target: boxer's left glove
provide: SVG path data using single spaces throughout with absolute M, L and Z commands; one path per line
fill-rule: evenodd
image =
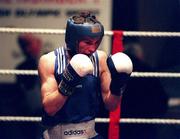
M 113 55 L 108 57 L 107 60 L 107 65 L 110 71 L 111 75 L 111 81 L 110 86 L 111 94 L 118 96 L 121 96 L 125 89 L 127 83 L 129 79 L 133 69 L 133 67 L 131 59 L 125 54 L 121 52 L 119 52 Z
M 80 82 L 82 78 L 88 74 L 92 74 L 93 70 L 93 65 L 91 61 L 88 56 L 87 56 L 83 54 L 78 54 L 73 56 L 66 68 L 63 72 L 62 75 L 62 79 L 58 87 L 60 93 L 65 96 L 69 96 L 73 94 L 75 88 Z

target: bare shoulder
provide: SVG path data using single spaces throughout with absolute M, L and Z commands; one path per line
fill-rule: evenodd
M 43 55 L 40 57 L 38 67 L 38 71 L 41 73 L 53 73 L 54 69 L 54 67 L 55 57 L 54 52 L 50 52 L 50 53 Z
M 97 51 L 100 64 L 104 63 L 105 61 L 106 63 L 107 56 L 106 52 L 99 50 Z
M 98 56 L 100 61 L 101 60 L 106 60 L 107 59 L 107 55 L 106 52 L 105 52 L 101 50 L 97 50 Z
M 107 71 L 107 63 L 106 65 L 107 56 L 106 52 L 99 50 L 97 51 L 99 60 L 99 65 L 100 73 L 102 73 L 106 71 Z

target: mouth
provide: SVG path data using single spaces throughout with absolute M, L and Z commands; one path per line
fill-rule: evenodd
M 89 56 L 88 57 L 92 55 L 94 53 L 92 52 L 87 52 L 85 53 L 82 54 Z

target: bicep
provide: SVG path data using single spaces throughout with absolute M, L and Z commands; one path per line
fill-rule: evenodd
M 100 55 L 99 53 L 100 59 L 100 65 L 99 70 L 100 68 L 100 74 L 101 88 L 103 100 L 105 101 L 105 100 L 108 96 L 110 92 L 109 88 L 110 84 L 111 78 L 106 62 L 107 56 L 102 53 Z
M 47 59 L 48 58 L 41 58 L 39 62 L 38 69 L 38 73 L 40 78 L 41 84 L 41 94 L 43 98 L 51 92 L 52 92 L 56 91 L 58 87 L 53 73 L 54 67 L 53 69 L 53 64 L 52 62 L 48 62 Z
M 101 76 L 101 87 L 103 100 L 105 105 L 107 109 L 111 111 L 112 110 L 114 110 L 117 106 L 118 104 L 119 106 L 120 98 L 119 96 L 112 95 L 110 90 L 110 86 L 111 78 L 109 71 L 104 71 Z
M 102 93 L 101 91 L 104 102 L 105 100 L 109 94 L 110 92 L 109 88 L 110 84 L 110 79 L 111 81 L 110 75 L 108 71 L 103 71 L 101 74 L 100 78 L 101 82 L 101 89 Z
M 60 110 L 66 101 L 67 99 L 67 97 L 60 94 L 58 90 L 58 83 L 56 81 L 54 74 L 54 56 L 52 52 L 52 55 L 45 56 L 45 58 L 41 58 L 39 63 L 38 70 L 41 82 L 41 98 L 43 106 L 45 110 L 49 115 L 53 115 L 59 110 Z
M 107 109 L 110 110 L 114 110 L 117 106 L 118 105 L 120 100 L 119 97 L 117 97 L 113 95 L 111 95 L 110 87 L 111 79 L 111 75 L 107 65 L 106 62 L 107 57 L 106 56 L 102 56 L 100 63 L 101 72 L 100 76 L 101 84 L 101 88 L 103 100 Z

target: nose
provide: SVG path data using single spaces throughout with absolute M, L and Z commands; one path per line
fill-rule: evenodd
M 95 52 L 97 47 L 95 46 L 97 45 L 93 45 L 89 47 L 89 52 Z

